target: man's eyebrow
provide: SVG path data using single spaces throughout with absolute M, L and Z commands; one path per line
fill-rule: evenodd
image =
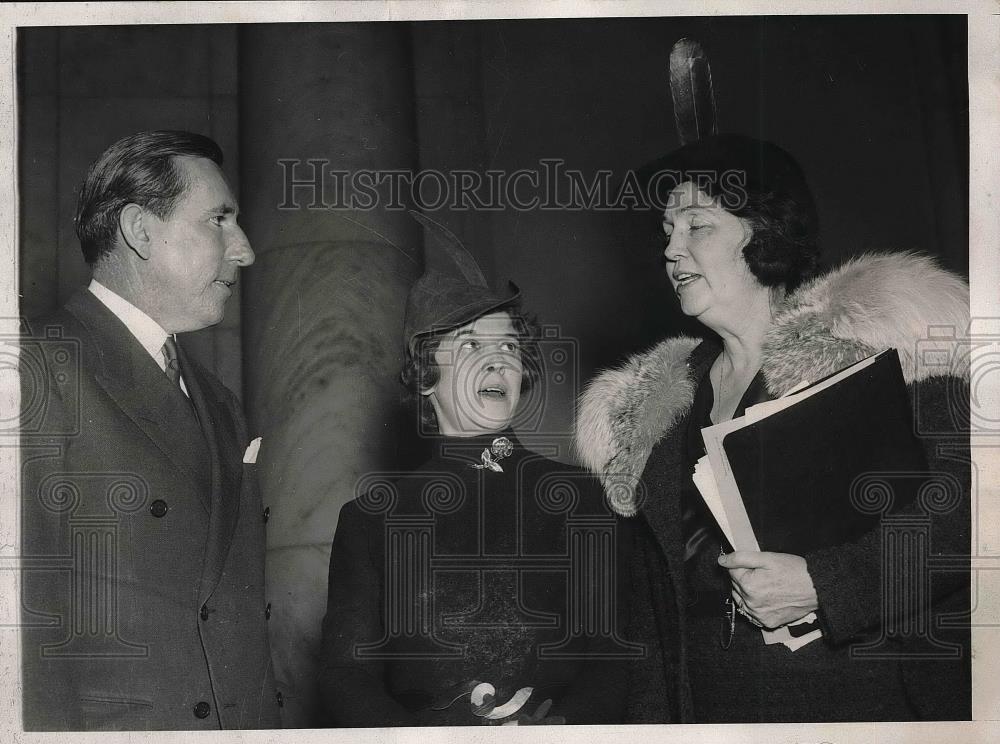
M 211 209 L 207 210 L 208 213 L 215 214 L 225 214 L 225 215 L 238 213 L 239 209 L 238 205 L 227 203 L 223 203 Z

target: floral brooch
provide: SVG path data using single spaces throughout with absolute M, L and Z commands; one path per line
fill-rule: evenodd
M 499 463 L 499 461 L 509 456 L 513 450 L 513 445 L 509 439 L 505 437 L 498 437 L 492 442 L 490 447 L 484 449 L 481 454 L 481 464 L 471 464 L 471 467 L 483 470 L 490 470 L 494 472 L 504 472 L 502 467 Z

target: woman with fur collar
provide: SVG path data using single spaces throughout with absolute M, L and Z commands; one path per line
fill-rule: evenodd
M 809 190 L 794 159 L 775 145 L 737 136 L 716 136 L 684 147 L 653 165 L 657 175 L 650 183 L 663 206 L 667 272 L 684 314 L 698 318 L 714 335 L 708 340 L 672 338 L 596 377 L 581 399 L 577 446 L 583 462 L 600 477 L 613 508 L 633 523 L 631 636 L 649 648 L 646 660 L 633 669 L 629 719 L 635 722 L 715 722 L 960 719 L 971 717 L 968 612 L 969 501 L 970 477 L 967 422 L 968 362 L 951 336 L 928 340 L 931 329 L 952 328 L 960 338 L 970 323 L 967 284 L 923 257 L 905 254 L 866 255 L 817 277 L 817 218 Z M 814 381 L 888 347 L 898 350 L 930 468 L 951 485 L 948 507 L 917 517 L 930 520 L 932 555 L 958 557 L 949 571 L 931 571 L 927 605 L 908 615 L 883 601 L 881 534 L 872 532 L 859 541 L 804 555 L 741 551 L 719 556 L 728 546 L 692 482 L 692 466 L 704 452 L 699 429 L 741 415 L 747 406 L 781 395 L 803 380 Z M 777 628 L 812 616 L 823 637 L 793 652 L 781 644 L 765 645 L 757 626 Z M 723 606 L 731 597 L 740 611 L 732 626 Z M 864 644 L 884 653 L 857 655 Z

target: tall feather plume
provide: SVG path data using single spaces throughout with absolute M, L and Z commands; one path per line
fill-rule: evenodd
M 682 144 L 693 142 L 718 132 L 716 103 L 709 60 L 699 42 L 684 37 L 674 44 L 669 59 L 670 86 L 673 103 L 676 127 Z
M 486 279 L 474 258 L 470 255 L 456 235 L 449 230 L 443 225 L 424 214 L 415 210 L 409 210 L 410 215 L 425 228 L 425 239 L 430 241 L 448 257 L 467 283 L 474 286 L 489 287 Z

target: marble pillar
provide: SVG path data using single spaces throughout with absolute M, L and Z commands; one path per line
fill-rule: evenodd
M 415 168 L 412 70 L 408 27 L 405 23 L 245 26 L 240 33 L 241 219 L 258 257 L 248 272 L 243 295 L 246 398 L 253 436 L 263 436 L 257 467 L 265 506 L 269 506 L 267 576 L 272 654 L 286 728 L 321 725 L 317 681 L 320 628 L 325 609 L 330 548 L 341 505 L 352 498 L 360 474 L 393 466 L 393 420 L 399 405 L 403 307 L 409 286 L 419 273 L 419 230 L 405 211 L 377 205 L 364 211 L 332 207 L 333 191 L 321 195 L 306 185 L 289 194 L 289 159 L 301 163 L 290 176 L 301 181 L 316 173 L 306 161 L 328 161 L 322 168 L 346 171 Z

